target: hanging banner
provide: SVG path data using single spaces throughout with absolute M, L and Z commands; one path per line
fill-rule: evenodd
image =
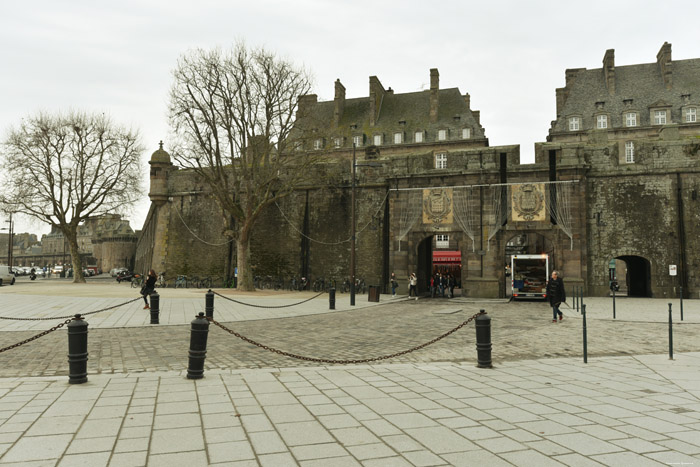
M 451 188 L 439 188 L 435 189 L 423 189 L 423 224 L 453 224 L 453 215 L 452 204 L 453 196 Z
M 511 200 L 512 209 L 511 214 L 513 222 L 522 222 L 543 221 L 547 220 L 547 214 L 545 194 L 545 188 L 543 183 L 535 183 L 533 184 L 511 185 Z

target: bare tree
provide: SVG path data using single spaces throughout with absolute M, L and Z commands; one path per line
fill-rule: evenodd
M 138 133 L 118 126 L 102 115 L 73 112 L 66 115 L 41 114 L 24 119 L 19 127 L 11 130 L 4 144 L 2 163 L 6 180 L 2 186 L 3 195 L 18 211 L 47 223 L 62 232 L 69 245 L 74 274 L 74 282 L 84 282 L 77 238 L 78 228 L 81 222 L 89 218 L 112 212 L 117 212 L 134 203 L 141 193 L 139 163 L 143 149 L 139 142 Z
M 195 171 L 206 183 L 226 216 L 227 228 L 235 238 L 237 249 L 238 286 L 244 290 L 254 290 L 250 258 L 250 245 L 252 230 L 263 209 L 278 199 L 289 194 L 309 177 L 309 166 L 315 162 L 310 153 L 294 150 L 303 133 L 294 128 L 295 114 L 298 110 L 298 98 L 311 90 L 311 79 L 307 72 L 263 49 L 249 49 L 241 42 L 229 50 L 196 50 L 182 56 L 174 72 L 174 82 L 170 95 L 170 120 L 177 139 L 173 156 L 178 163 Z

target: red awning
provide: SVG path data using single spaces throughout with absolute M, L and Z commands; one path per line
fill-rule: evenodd
M 433 263 L 452 263 L 461 264 L 461 251 L 433 251 Z

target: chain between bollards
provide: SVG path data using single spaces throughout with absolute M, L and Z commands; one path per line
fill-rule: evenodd
M 583 328 L 583 355 L 584 363 L 587 363 L 587 333 L 586 310 L 586 305 L 582 303 Z
M 80 314 L 76 314 L 71 322 L 67 324 L 68 344 L 69 380 L 69 384 L 81 384 L 87 382 L 88 340 L 88 323 L 84 320 Z
M 672 321 L 672 304 L 668 302 L 668 311 L 669 319 L 668 317 L 669 327 L 669 359 L 673 361 L 673 342 Z

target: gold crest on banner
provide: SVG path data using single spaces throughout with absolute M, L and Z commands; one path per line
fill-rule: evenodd
M 423 189 L 423 224 L 450 224 L 453 222 L 452 197 L 452 188 L 440 188 L 436 189 Z
M 538 183 L 534 184 L 511 185 L 512 215 L 512 220 L 516 222 L 521 221 L 543 221 L 547 220 L 547 214 L 545 198 L 545 188 L 543 183 Z

